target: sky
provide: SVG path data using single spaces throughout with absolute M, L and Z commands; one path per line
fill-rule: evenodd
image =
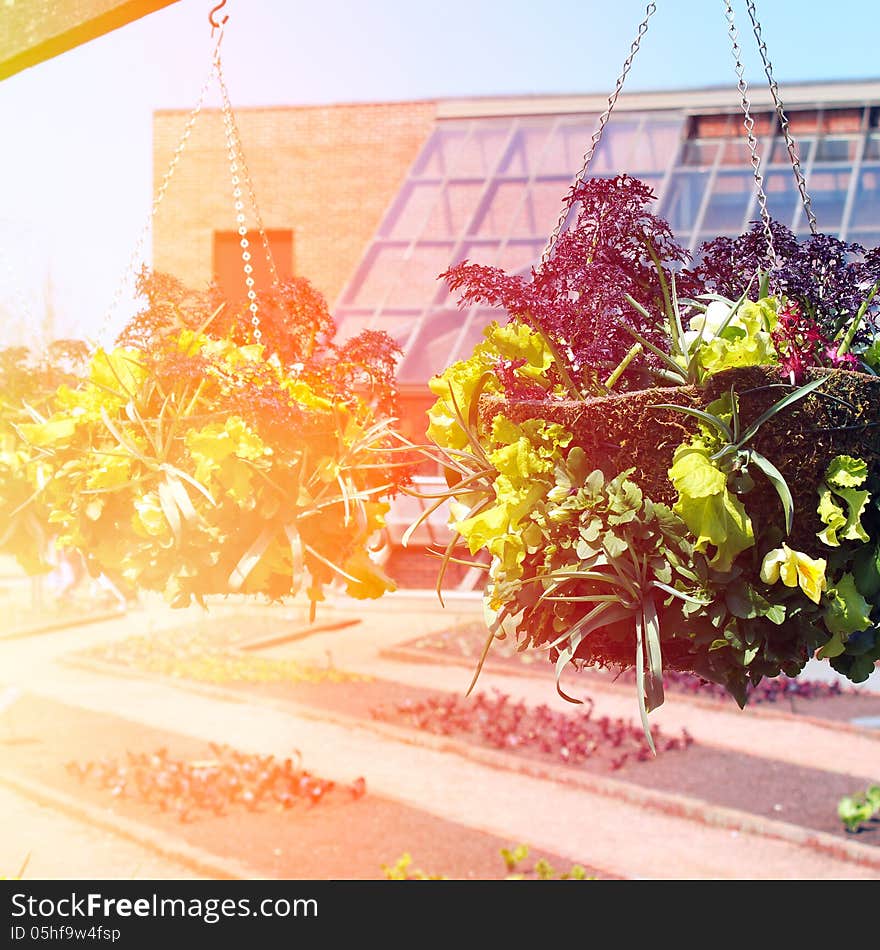
M 152 193 L 152 114 L 155 109 L 192 109 L 208 72 L 213 42 L 208 15 L 219 0 L 180 0 L 170 6 L 0 83 L 0 344 L 25 339 L 51 300 L 58 335 L 91 335 L 113 325 L 115 300 L 148 225 Z M 304 2 L 300 0 L 228 0 L 215 17 L 228 16 L 222 42 L 223 70 L 234 107 L 425 99 L 483 95 L 611 92 L 647 5 L 641 0 L 376 0 Z M 877 78 L 875 32 L 864 27 L 876 17 L 876 0 L 759 0 L 758 11 L 783 100 L 786 82 Z M 623 91 L 727 86 L 736 89 L 724 0 L 660 0 Z M 750 86 L 764 82 L 743 0 L 732 0 Z M 173 180 L 164 201 L 174 204 Z M 143 258 L 149 263 L 149 231 Z M 218 104 L 213 91 L 206 105 Z

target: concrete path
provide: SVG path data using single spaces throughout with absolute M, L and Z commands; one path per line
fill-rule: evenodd
M 110 831 L 103 830 L 66 815 L 55 808 L 45 806 L 7 788 L 0 787 L 0 814 L 2 818 L 2 833 L 0 837 L 0 877 L 15 878 L 25 861 L 23 880 L 99 880 L 200 879 L 188 866 L 159 856 L 153 849 L 126 839 Z
M 298 748 L 311 769 L 343 781 L 365 774 L 371 791 L 485 831 L 530 844 L 631 879 L 880 879 L 880 869 L 865 867 L 798 842 L 732 831 L 644 808 L 624 800 L 525 775 L 518 775 L 434 749 L 401 743 L 368 729 L 342 726 L 254 702 L 225 702 L 153 680 L 114 678 L 71 668 L 62 662 L 65 654 L 101 642 L 181 623 L 181 616 L 158 609 L 133 614 L 119 622 L 0 644 L 0 683 L 69 703 L 207 740 L 224 741 L 247 751 L 282 754 Z M 287 652 L 304 660 L 332 655 L 335 665 L 463 691 L 470 676 L 461 668 L 395 664 L 378 657 L 379 649 L 425 632 L 447 628 L 452 620 L 478 616 L 474 604 L 457 604 L 455 614 L 401 599 L 399 609 L 361 609 L 362 625 L 297 641 Z M 809 754 L 844 771 L 864 763 L 865 754 L 880 752 L 880 743 L 855 737 L 844 742 L 824 729 L 800 727 L 796 735 L 787 724 L 766 724 L 732 713 L 707 713 L 671 704 L 656 721 L 670 731 L 684 725 L 697 737 L 738 748 L 752 742 L 788 761 L 800 761 L 801 749 L 820 749 Z M 553 701 L 553 681 L 491 676 L 485 682 L 537 702 Z M 270 633 L 271 611 L 255 611 L 255 635 Z M 609 709 L 618 703 L 625 718 L 634 718 L 634 700 L 608 696 Z M 322 619 L 345 615 L 345 610 L 327 608 Z

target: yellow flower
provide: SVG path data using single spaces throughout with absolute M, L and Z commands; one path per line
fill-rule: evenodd
M 169 527 L 161 505 L 158 493 L 151 491 L 134 500 L 135 513 L 132 518 L 132 523 L 135 533 L 141 537 L 147 538 L 154 537 L 160 537 L 169 533 Z
M 782 547 L 769 552 L 764 558 L 760 573 L 761 579 L 768 584 L 774 584 L 781 578 L 785 586 L 794 588 L 799 585 L 803 591 L 813 602 L 818 604 L 822 591 L 826 590 L 827 584 L 825 575 L 826 563 L 825 559 L 813 559 L 805 554 L 791 549 L 783 543 Z

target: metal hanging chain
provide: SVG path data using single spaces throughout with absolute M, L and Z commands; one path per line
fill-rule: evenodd
M 738 42 L 738 34 L 735 24 L 734 13 L 730 0 L 722 0 L 725 6 L 725 11 L 728 24 L 728 32 L 730 37 L 744 116 L 743 122 L 746 132 L 751 161 L 753 169 L 758 203 L 766 237 L 768 256 L 771 267 L 776 264 L 776 255 L 769 212 L 767 206 L 767 199 L 763 184 L 763 176 L 761 172 L 761 161 L 758 152 L 757 140 L 754 133 L 754 120 L 751 114 L 751 106 L 748 94 L 748 86 L 744 77 L 744 68 L 741 58 L 741 49 Z
M 619 97 L 635 56 L 639 49 L 641 41 L 647 31 L 650 18 L 656 11 L 656 4 L 652 2 L 647 4 L 645 16 L 638 28 L 637 34 L 631 45 L 629 53 L 625 61 L 614 90 L 607 100 L 607 107 L 600 117 L 583 160 L 583 165 L 573 180 L 573 186 L 583 179 L 599 144 L 605 127 Z M 546 245 L 541 257 L 541 265 L 546 263 L 562 231 L 570 209 L 567 201 L 560 214 L 556 225 Z
M 165 197 L 174 174 L 203 107 L 206 96 L 215 76 L 214 59 L 218 56 L 222 35 L 222 31 L 216 42 L 210 69 L 202 86 L 195 106 L 189 114 L 183 131 L 157 191 L 152 201 L 150 212 L 135 243 L 128 265 L 118 286 L 97 334 L 99 346 L 106 337 L 124 292 L 135 273 L 141 260 L 144 246 L 154 218 Z
M 262 335 L 259 320 L 252 261 L 242 195 L 241 184 L 245 185 L 272 280 L 273 287 L 277 288 L 281 283 L 257 201 L 253 184 L 246 162 L 240 135 L 223 75 L 219 49 L 214 60 L 216 75 L 222 98 L 222 113 L 233 188 L 233 193 L 237 227 L 247 290 L 248 303 L 255 342 L 260 343 Z
M 246 187 L 274 286 L 279 287 L 280 281 L 258 206 L 252 180 L 245 161 L 241 140 L 222 70 L 221 46 L 224 33 L 222 23 L 213 27 L 220 30 L 212 55 L 210 70 L 203 84 L 196 104 L 189 115 L 182 134 L 151 205 L 150 213 L 135 244 L 128 266 L 118 287 L 98 334 L 99 346 L 106 336 L 126 288 L 132 279 L 142 258 L 144 246 L 154 218 L 167 193 L 169 186 L 201 112 L 210 86 L 216 79 L 222 98 L 222 114 L 232 181 L 239 241 L 242 251 L 242 260 L 254 341 L 260 344 L 262 335 L 259 320 L 252 261 L 241 188 L 242 183 Z
M 803 205 L 812 234 L 818 234 L 817 220 L 812 210 L 811 200 L 807 190 L 805 177 L 801 169 L 800 160 L 796 143 L 790 131 L 788 119 L 784 109 L 777 84 L 773 76 L 772 64 L 768 56 L 766 43 L 763 38 L 754 0 L 746 0 L 746 6 L 750 18 L 772 97 L 775 104 L 776 110 Z

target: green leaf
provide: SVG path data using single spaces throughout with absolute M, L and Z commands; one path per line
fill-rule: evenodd
M 843 512 L 836 504 L 832 507 L 825 495 L 825 489 L 820 489 L 820 502 L 817 511 L 827 527 L 818 534 L 824 542 L 832 546 L 837 546 L 841 539 L 868 542 L 870 538 L 861 523 L 861 517 L 867 507 L 870 495 L 867 490 L 837 488 L 832 491 L 846 503 L 846 514 L 841 525 L 840 516 Z M 826 523 L 826 515 L 830 516 Z
M 636 640 L 636 685 L 638 704 L 641 722 L 645 736 L 652 753 L 656 756 L 656 750 L 648 719 L 648 712 L 646 694 L 647 688 L 644 659 L 644 642 L 643 617 L 640 612 L 635 618 Z
M 302 582 L 304 571 L 304 554 L 302 541 L 297 527 L 292 523 L 284 526 L 284 530 L 290 546 L 292 559 L 291 582 L 290 596 L 295 596 L 298 592 Z
M 863 546 L 853 557 L 853 574 L 857 588 L 866 599 L 873 600 L 880 592 L 880 546 Z
M 850 681 L 857 684 L 865 682 L 873 675 L 876 670 L 877 657 L 868 654 L 864 656 L 853 657 L 849 668 L 845 674 Z
M 825 481 L 834 488 L 856 488 L 863 484 L 868 474 L 868 466 L 864 460 L 846 455 L 838 455 L 830 463 L 825 475 Z
M 628 473 L 623 473 L 609 482 L 607 493 L 609 501 L 609 510 L 617 515 L 630 512 L 636 512 L 641 508 L 643 500 L 643 493 L 637 484 L 624 476 Z
M 765 475 L 776 490 L 783 507 L 787 535 L 791 533 L 793 522 L 794 502 L 787 483 L 779 470 L 765 457 L 759 453 L 752 451 L 749 460 L 756 465 Z
M 847 540 L 858 540 L 865 542 L 871 540 L 861 523 L 861 517 L 867 506 L 869 499 L 869 491 L 863 490 L 836 488 L 836 493 L 847 503 L 848 509 L 847 521 L 842 530 L 841 536 Z
M 779 604 L 771 604 L 767 599 L 757 592 L 753 586 L 742 580 L 737 580 L 727 586 L 724 593 L 725 604 L 732 615 L 742 619 L 754 619 L 758 617 L 765 617 L 778 626 L 784 621 L 786 612 L 784 606 Z
M 779 412 L 808 395 L 826 382 L 825 377 L 821 377 L 802 386 L 783 397 L 761 415 L 742 435 L 738 442 L 740 446 L 744 445 L 754 436 L 764 423 L 768 421 Z
M 247 578 L 259 562 L 272 542 L 275 532 L 272 527 L 266 526 L 243 555 L 229 577 L 229 586 L 232 591 L 239 591 Z
M 839 546 L 841 540 L 847 540 L 867 542 L 870 538 L 860 522 L 869 500 L 869 491 L 856 489 L 867 479 L 868 467 L 864 460 L 846 455 L 838 455 L 830 463 L 825 474 L 825 481 L 819 486 L 819 501 L 817 512 L 825 527 L 818 533 L 818 537 L 829 546 Z M 839 498 L 846 505 L 846 511 L 840 503 Z
M 687 445 L 678 447 L 674 455 L 673 464 L 668 473 L 669 478 L 680 495 L 691 499 L 704 498 L 722 493 L 726 488 L 727 479 L 725 474 L 710 461 L 706 448 Z
M 871 624 L 870 616 L 871 606 L 858 591 L 854 576 L 850 573 L 845 573 L 836 586 L 827 590 L 828 605 L 824 614 L 825 627 L 833 634 L 839 634 L 844 643 L 849 635 L 867 629 Z
M 601 470 L 596 469 L 591 472 L 584 482 L 584 488 L 593 496 L 597 496 L 603 489 L 605 482 L 604 475 Z
M 838 802 L 838 815 L 849 831 L 853 831 L 863 823 L 870 820 L 875 810 L 871 803 L 854 796 L 845 796 Z
M 182 527 L 179 510 L 170 487 L 166 480 L 158 484 L 158 495 L 161 507 L 167 521 L 172 530 L 175 540 L 180 541 Z
M 623 556 L 629 548 L 627 542 L 616 535 L 612 532 L 608 530 L 605 534 L 602 540 L 603 549 L 604 549 L 609 558 L 615 559 Z
M 584 450 L 579 446 L 575 445 L 569 450 L 566 461 L 569 469 L 576 483 L 582 483 L 586 478 L 589 472 L 589 460 Z
M 566 646 L 559 648 L 559 653 L 555 667 L 555 679 L 557 692 L 562 699 L 574 704 L 582 704 L 583 700 L 572 697 L 565 693 L 561 686 L 561 677 L 564 670 L 567 665 L 572 659 L 576 650 L 580 643 L 581 638 L 579 635 L 571 638 L 571 640 Z
M 364 548 L 356 548 L 344 564 L 345 573 L 355 580 L 349 580 L 346 586 L 346 594 L 357 599 L 377 599 L 387 592 L 396 590 L 396 584 L 370 556 Z
M 647 710 L 652 711 L 660 707 L 664 701 L 663 673 L 662 660 L 660 626 L 660 619 L 652 596 L 647 594 L 642 606 L 643 611 L 645 643 L 648 665 L 646 680 L 646 694 Z
M 846 648 L 841 635 L 839 632 L 834 632 L 827 643 L 818 651 L 817 656 L 820 659 L 830 659 L 842 655 Z
M 674 510 L 681 516 L 691 533 L 697 538 L 696 549 L 705 554 L 711 544 L 716 549 L 709 561 L 710 566 L 721 572 L 730 571 L 736 556 L 754 544 L 754 533 L 751 521 L 742 504 L 725 488 L 721 493 L 695 498 L 682 494 Z
M 103 512 L 104 504 L 103 500 L 99 499 L 95 499 L 88 504 L 85 509 L 86 517 L 93 521 L 97 521 Z
M 817 512 L 822 522 L 826 527 L 816 534 L 825 545 L 837 547 L 840 543 L 836 533 L 847 525 L 847 516 L 843 509 L 836 501 L 830 488 L 822 484 L 819 489 L 819 501 Z
M 742 298 L 731 306 L 724 320 L 711 337 L 700 342 L 695 354 L 696 362 L 704 371 L 705 377 L 729 368 L 774 364 L 777 359 L 770 332 L 777 322 L 774 298 L 754 302 Z
M 706 411 L 690 407 L 673 404 L 654 404 L 653 409 L 662 409 L 678 411 L 698 419 L 715 430 L 728 442 L 734 442 L 734 437 L 733 432 L 727 424 L 717 416 Z

